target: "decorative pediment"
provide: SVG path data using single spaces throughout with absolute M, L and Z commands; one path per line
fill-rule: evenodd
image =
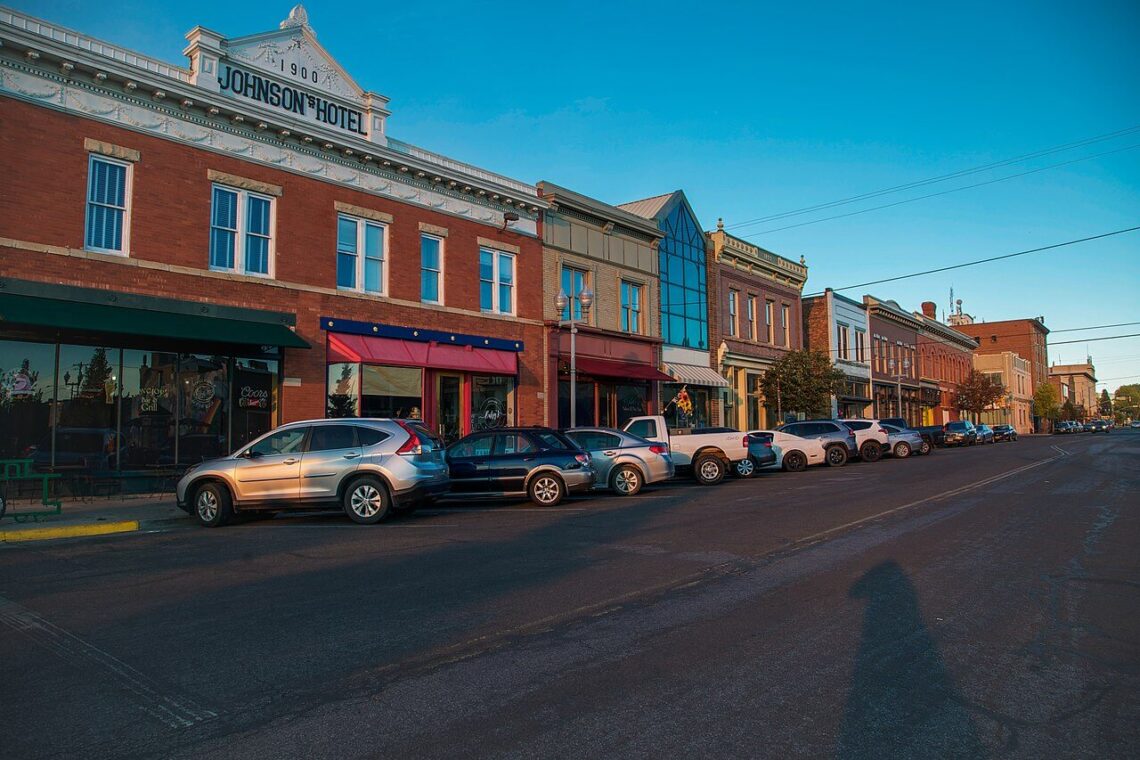
M 255 71 L 259 71 L 278 79 L 292 82 L 311 90 L 315 90 L 334 97 L 361 102 L 365 93 L 317 41 L 313 32 L 307 25 L 285 27 L 278 30 L 236 39 L 223 43 L 223 49 L 231 59 Z

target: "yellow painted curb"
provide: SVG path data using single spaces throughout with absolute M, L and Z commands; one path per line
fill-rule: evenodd
M 29 528 L 23 529 L 0 531 L 0 542 L 12 542 L 42 540 L 100 535 L 138 531 L 140 527 L 139 520 L 125 521 L 54 527 Z

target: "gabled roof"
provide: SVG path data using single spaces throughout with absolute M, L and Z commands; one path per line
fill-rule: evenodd
M 617 205 L 618 208 L 646 219 L 658 219 L 662 211 L 674 196 L 681 191 L 677 190 L 661 195 L 631 202 Z

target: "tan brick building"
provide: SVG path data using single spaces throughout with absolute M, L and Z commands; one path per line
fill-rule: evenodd
M 997 354 L 982 354 L 973 356 L 973 368 L 982 373 L 993 377 L 1006 388 L 1005 397 L 981 414 L 980 421 L 991 426 L 1001 424 L 1012 425 L 1020 435 L 1033 432 L 1031 383 L 1029 362 L 1009 350 Z
M 571 327 L 558 324 L 572 317 L 584 321 L 576 329 L 574 370 L 577 374 L 575 424 L 619 426 L 631 417 L 657 410 L 658 383 L 673 379 L 659 370 L 661 358 L 658 263 L 657 250 L 662 234 L 655 225 L 641 217 L 545 181 L 537 185 L 542 198 L 550 205 L 543 219 L 543 312 L 545 327 L 545 424 L 562 427 L 570 424 Z M 584 311 L 572 301 L 561 313 L 554 302 L 559 291 L 572 298 L 588 288 L 593 294 L 592 307 Z

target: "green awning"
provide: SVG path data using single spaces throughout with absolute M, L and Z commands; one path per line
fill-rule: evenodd
M 63 300 L 0 292 L 0 325 L 8 324 L 165 338 L 219 343 L 296 348 L 310 348 L 309 344 L 284 324 L 162 311 L 125 306 Z

